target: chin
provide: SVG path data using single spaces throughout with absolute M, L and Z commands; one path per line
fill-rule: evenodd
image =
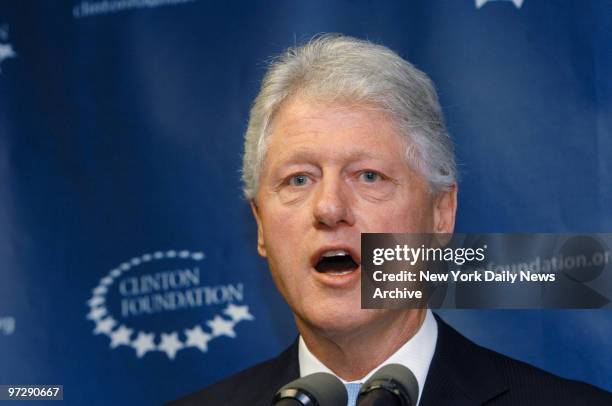
M 358 307 L 345 307 L 346 310 L 340 312 L 338 307 L 329 312 L 324 312 L 320 311 L 309 313 L 304 319 L 307 326 L 321 335 L 328 336 L 347 335 L 354 334 L 365 328 L 375 322 L 380 312 L 377 310 L 365 310 Z

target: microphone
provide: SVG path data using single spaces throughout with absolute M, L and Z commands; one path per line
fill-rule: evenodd
M 322 372 L 318 372 L 306 376 L 293 381 L 284 386 L 277 391 L 272 401 L 272 405 L 277 406 L 346 406 L 348 401 L 348 395 L 345 387 L 337 377 L 331 374 Z
M 388 364 L 380 369 L 375 373 L 363 384 L 359 392 L 356 403 L 359 406 L 416 406 L 418 398 L 419 388 L 417 380 L 411 370 L 400 364 Z

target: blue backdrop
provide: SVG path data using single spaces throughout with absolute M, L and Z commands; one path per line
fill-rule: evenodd
M 456 143 L 461 176 L 457 232 L 611 232 L 612 224 L 612 1 L 483 0 L 218 2 L 177 0 L 77 0 L 61 2 L 2 2 L 0 10 L 0 384 L 63 384 L 66 405 L 157 405 L 276 354 L 294 339 L 296 331 L 289 311 L 274 288 L 265 263 L 256 254 L 256 229 L 247 204 L 241 197 L 239 175 L 243 130 L 268 57 L 319 32 L 340 32 L 386 44 L 429 74 L 437 85 L 450 132 Z M 612 311 L 444 311 L 442 316 L 476 342 L 568 377 L 585 380 L 612 391 Z

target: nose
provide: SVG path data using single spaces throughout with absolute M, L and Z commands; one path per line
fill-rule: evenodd
M 343 223 L 350 225 L 354 225 L 354 218 L 351 206 L 351 200 L 350 189 L 340 176 L 327 176 L 320 181 L 314 197 L 314 205 L 313 210 L 315 226 L 319 227 L 324 226 L 330 228 L 334 228 Z

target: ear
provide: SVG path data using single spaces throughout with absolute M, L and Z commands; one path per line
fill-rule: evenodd
M 434 197 L 434 233 L 441 233 L 450 234 L 454 231 L 456 208 L 457 210 L 457 192 L 458 188 L 456 183 L 452 185 L 450 190 L 439 193 Z
M 267 257 L 267 253 L 266 251 L 264 239 L 262 222 L 260 216 L 258 212 L 258 208 L 254 199 L 250 200 L 250 205 L 257 224 L 257 248 L 259 255 L 263 257 Z

